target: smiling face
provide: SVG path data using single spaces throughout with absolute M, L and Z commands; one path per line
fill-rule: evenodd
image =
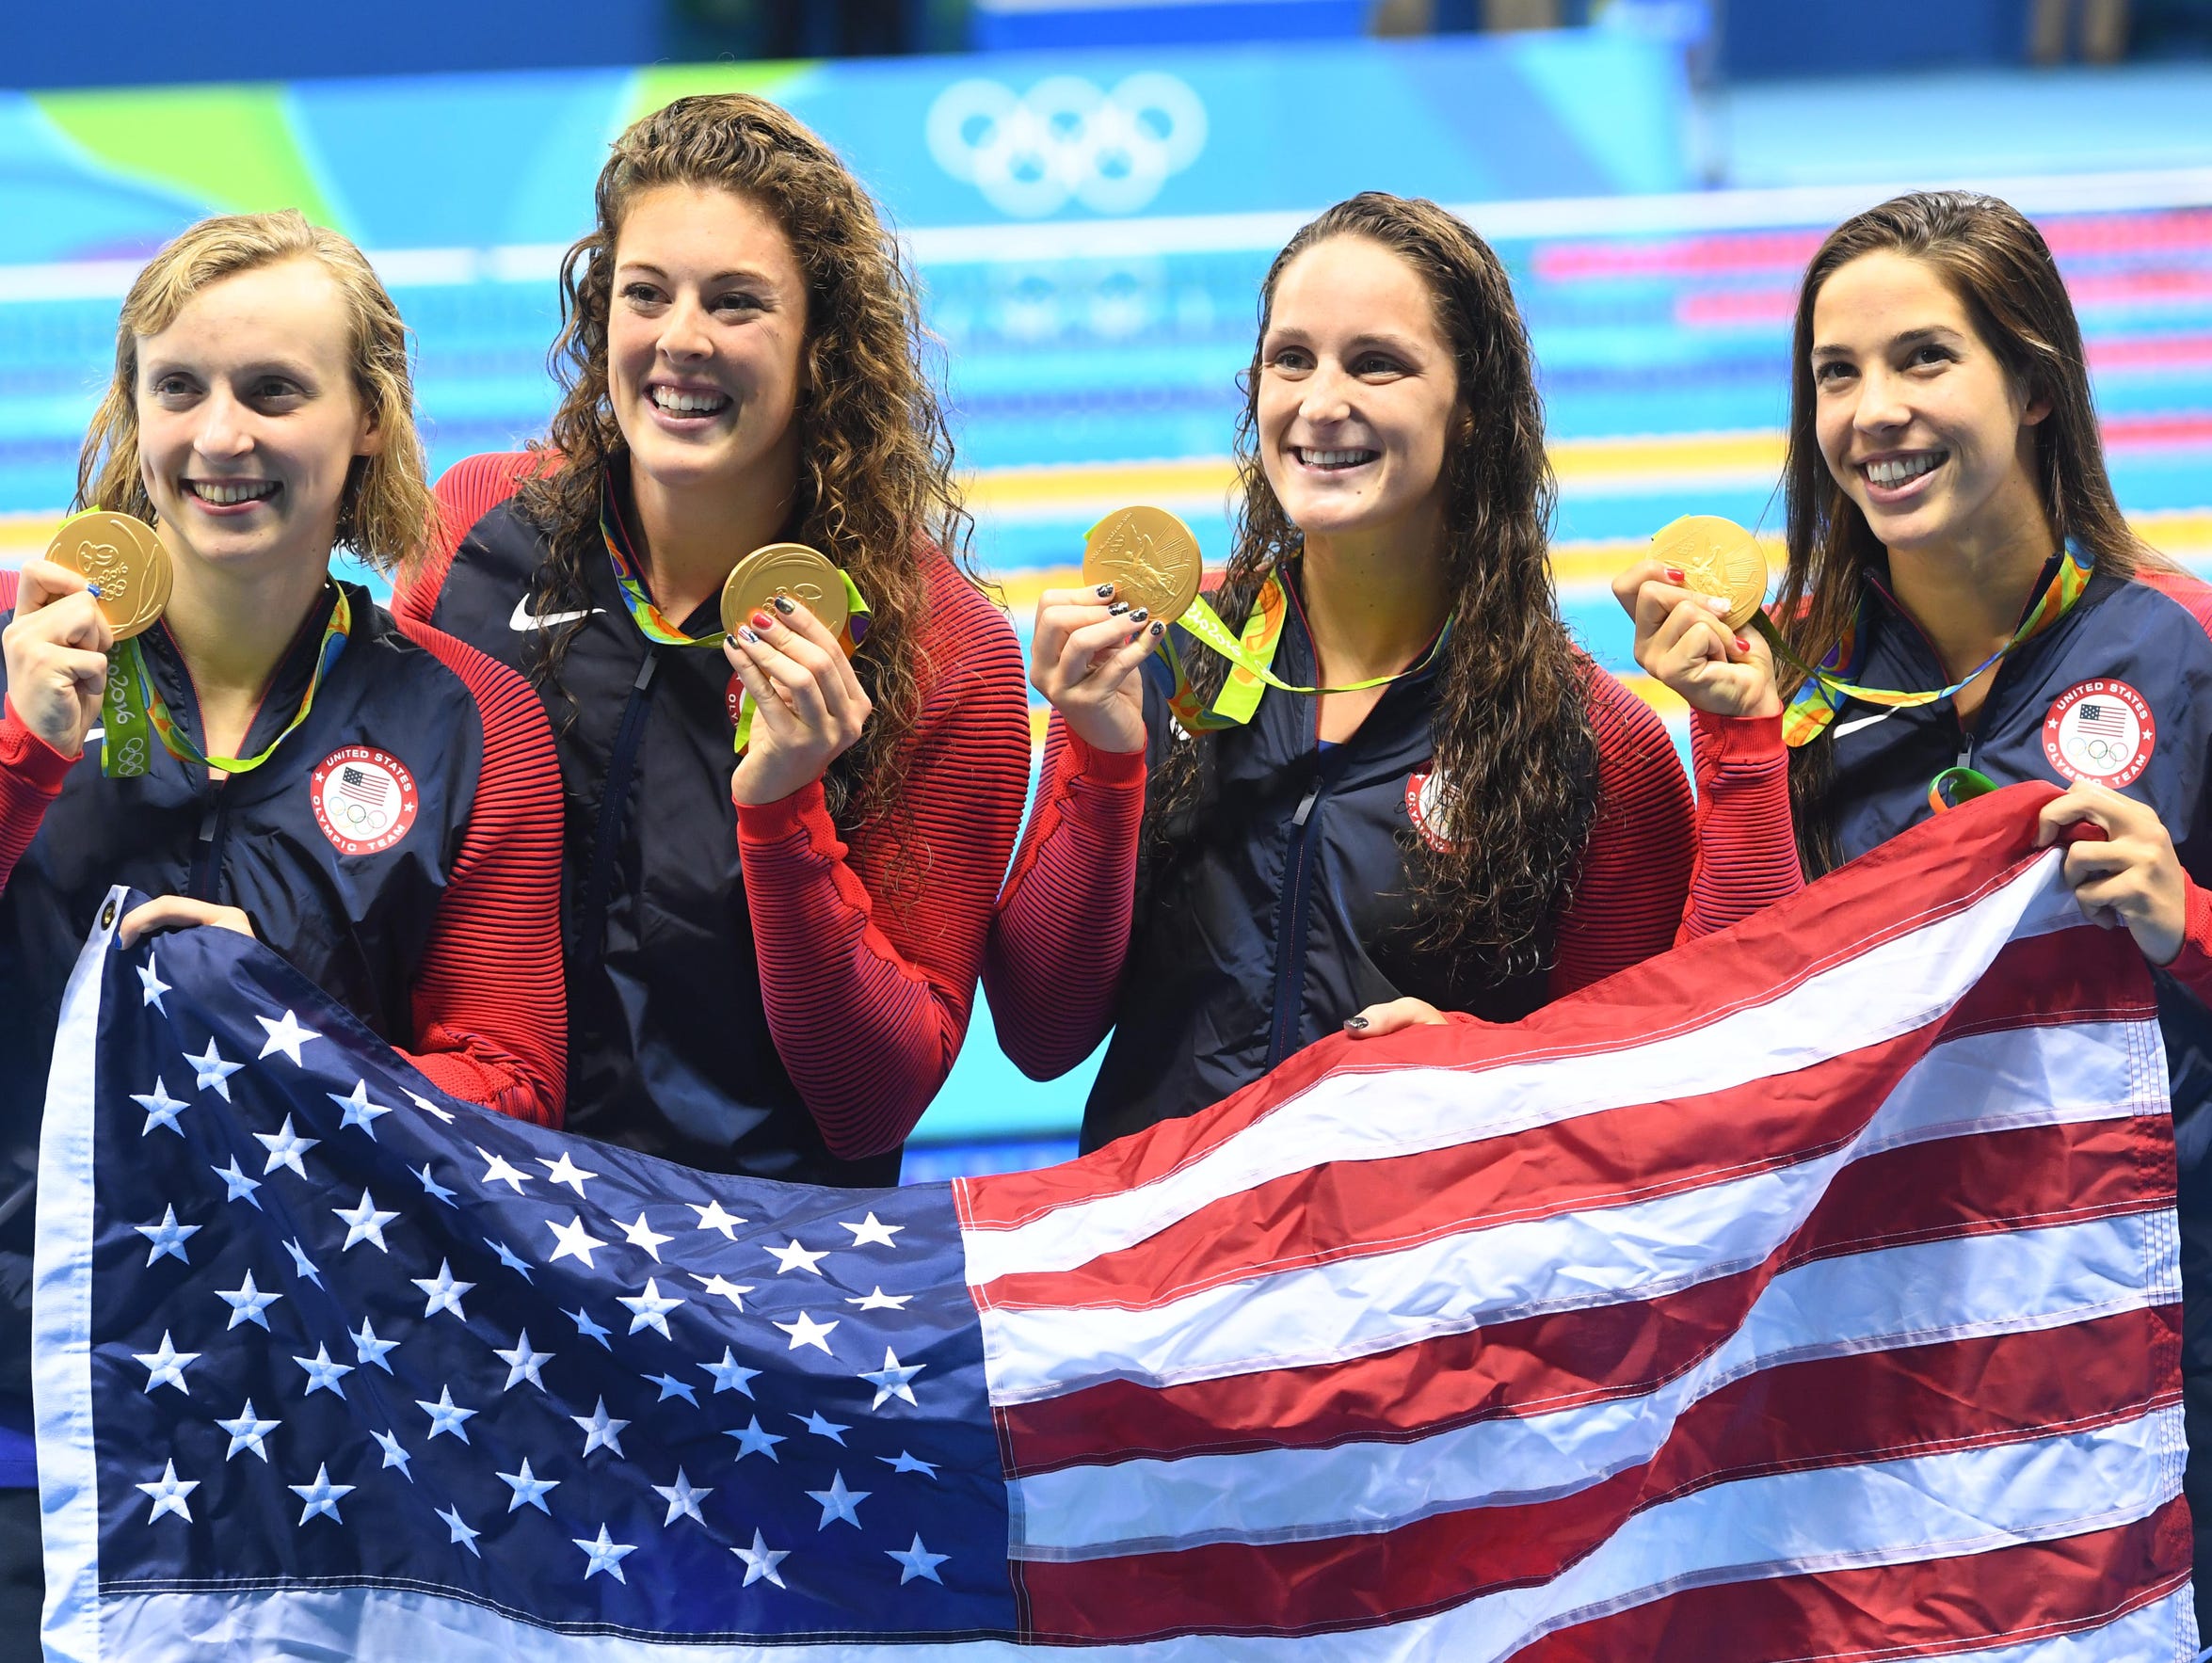
M 1833 477 L 1865 514 L 1876 537 L 1893 552 L 1994 547 L 2049 535 L 2036 480 L 2035 426 L 2049 414 L 2049 403 L 2028 398 L 1979 334 L 1959 297 L 1931 264 L 1884 249 L 1852 259 L 1831 274 L 1814 300 L 1812 360 L 1818 441 Z
M 344 491 L 355 457 L 377 453 L 383 440 L 354 385 L 345 299 L 332 277 L 312 259 L 298 258 L 237 273 L 214 282 L 184 302 L 165 329 L 136 339 L 136 408 L 141 476 L 173 552 L 245 575 L 309 561 L 319 568 L 328 562 Z
M 1458 414 L 1458 377 L 1453 353 L 1437 320 L 1435 300 L 1423 278 L 1400 256 L 1366 237 L 1344 235 L 1319 242 L 1293 259 L 1277 279 L 1261 348 L 1257 404 L 1260 463 L 1287 515 L 1308 536 L 1440 537 L 1447 485 L 1444 467 L 1450 434 Z
M 616 239 L 613 297 L 608 328 L 609 396 L 640 490 L 725 490 L 769 473 L 778 480 L 795 479 L 798 439 L 795 412 L 803 383 L 808 306 L 805 279 L 789 238 L 776 219 L 753 200 L 721 188 L 670 184 L 643 192 L 632 202 Z

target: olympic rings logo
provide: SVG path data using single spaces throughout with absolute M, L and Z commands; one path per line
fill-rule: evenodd
M 1035 217 L 1054 213 L 1073 200 L 1099 214 L 1132 214 L 1150 203 L 1169 177 L 1189 168 L 1203 149 L 1209 130 L 1204 104 L 1185 81 L 1160 72 L 1133 73 L 1105 92 L 1082 76 L 1050 75 L 1018 95 L 1002 82 L 967 78 L 943 89 L 925 118 L 925 136 L 932 157 L 955 180 L 975 185 L 992 206 L 1012 216 Z

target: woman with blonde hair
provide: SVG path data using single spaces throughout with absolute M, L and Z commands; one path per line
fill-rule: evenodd
M 425 541 L 434 510 L 414 426 L 404 327 L 389 296 L 354 245 L 290 212 L 210 219 L 190 228 L 148 263 L 122 303 L 113 378 L 83 444 L 77 500 L 154 522 L 174 575 L 161 621 L 120 647 L 84 576 L 43 559 L 0 578 L 7 715 L 0 722 L 0 1008 L 8 1012 L 9 1065 L 0 1072 L 0 1633 L 37 1633 L 40 1574 L 28 1383 L 32 1188 L 48 1060 L 65 981 L 110 885 L 120 882 L 154 897 L 120 919 L 122 944 L 147 947 L 139 971 L 158 985 L 160 930 L 204 924 L 252 934 L 340 1001 L 451 1095 L 544 1124 L 560 1123 L 565 1064 L 557 920 L 558 779 L 544 713 L 520 679 L 457 641 L 383 613 L 361 587 L 330 577 L 334 546 L 388 570 Z
M 964 1035 L 996 887 L 1018 823 L 1030 746 L 1014 632 L 960 566 L 964 528 L 940 408 L 922 363 L 918 298 L 894 240 L 852 174 L 818 138 L 773 104 L 730 94 L 680 99 L 622 134 L 597 184 L 597 226 L 568 253 L 555 368 L 566 389 L 544 441 L 523 454 L 474 456 L 443 476 L 446 536 L 398 604 L 531 676 L 553 720 L 566 784 L 571 1128 L 701 1167 L 823 1184 L 895 1183 L 904 1138 L 944 1079 Z M 866 612 L 842 632 L 787 595 L 722 631 L 718 598 L 741 557 L 779 540 L 809 544 L 838 567 Z M 750 742 L 735 753 L 742 702 Z

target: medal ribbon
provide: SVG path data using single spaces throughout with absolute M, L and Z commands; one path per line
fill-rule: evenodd
M 1787 644 L 1763 611 L 1752 620 L 1779 657 L 1804 673 L 1806 679 L 1790 697 L 1783 715 L 1784 743 L 1792 749 L 1819 738 L 1847 701 L 1894 708 L 1913 708 L 1948 699 L 2024 643 L 2052 628 L 2078 603 L 2093 572 L 2093 557 L 2071 543 L 2053 559 L 2054 568 L 2026 610 L 2012 637 L 1975 669 L 1950 685 L 1931 690 L 1905 691 L 1867 687 L 1851 680 L 1865 640 L 1866 599 L 1836 644 L 1816 667 L 1805 664 Z
M 204 753 L 181 729 L 154 684 L 142 649 L 142 636 L 124 641 L 111 652 L 104 709 L 103 773 L 111 777 L 143 776 L 151 760 L 145 733 L 149 729 L 169 754 L 189 766 L 208 766 L 234 776 L 259 768 L 309 716 L 321 683 L 345 648 L 350 634 L 350 605 L 342 586 L 324 630 L 313 674 L 297 712 L 280 734 L 256 756 L 240 759 Z
M 1400 672 L 1333 686 L 1301 686 L 1285 681 L 1272 672 L 1272 662 L 1288 617 L 1290 601 L 1279 571 L 1271 571 L 1261 585 L 1242 632 L 1234 634 L 1201 595 L 1177 622 L 1188 634 L 1232 664 L 1232 670 L 1210 706 L 1203 703 L 1164 632 L 1155 648 L 1175 676 L 1175 687 L 1167 701 L 1174 716 L 1188 733 L 1211 732 L 1249 722 L 1266 687 L 1299 695 L 1322 695 L 1369 690 L 1420 672 L 1435 663 L 1450 639 L 1453 622 L 1449 617 L 1434 644 L 1419 662 Z

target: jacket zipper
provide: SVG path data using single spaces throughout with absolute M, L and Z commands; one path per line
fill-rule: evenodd
M 216 891 L 219 878 L 225 817 L 223 784 L 215 784 L 205 806 L 197 830 L 195 852 L 187 893 L 196 898 L 211 902 L 220 902 Z
M 613 879 L 617 847 L 624 827 L 628 797 L 660 656 L 658 648 L 649 648 L 637 674 L 616 737 L 602 788 L 592 859 L 577 915 L 578 945 L 583 958 L 596 965 L 603 956 L 604 908 Z
M 1299 1033 L 1302 1009 L 1305 951 L 1305 922 L 1313 860 L 1313 845 L 1319 834 L 1321 802 L 1326 793 L 1326 777 L 1318 772 L 1292 815 L 1290 858 L 1278 914 L 1275 990 L 1266 1066 L 1273 1068 L 1300 1047 Z

